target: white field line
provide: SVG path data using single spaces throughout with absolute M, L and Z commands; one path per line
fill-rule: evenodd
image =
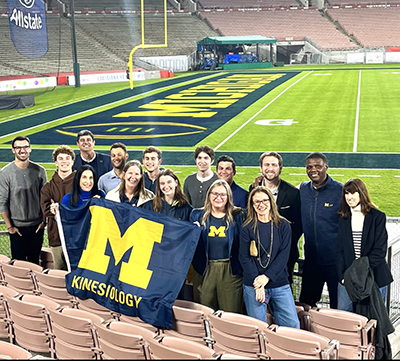
M 250 122 L 259 114 L 277 99 L 293 86 L 299 82 L 307 76 L 313 72 L 314 71 L 310 71 L 301 78 L 295 82 L 285 89 L 272 100 L 262 108 L 256 113 L 247 121 L 238 128 L 213 149 L 218 150 L 221 146 L 231 138 L 245 126 Z
M 355 123 L 354 135 L 353 146 L 353 152 L 357 152 L 358 138 L 359 118 L 360 103 L 361 83 L 361 68 L 359 71 L 358 94 L 357 97 L 357 105 Z
M 381 175 L 358 175 L 358 177 L 381 177 Z

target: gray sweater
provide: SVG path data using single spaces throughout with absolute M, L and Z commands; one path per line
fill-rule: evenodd
M 208 189 L 214 181 L 218 179 L 217 173 L 213 172 L 213 176 L 209 180 L 202 182 L 197 179 L 197 173 L 192 174 L 186 177 L 184 183 L 184 192 L 193 208 L 199 208 L 203 207 L 205 202 L 206 196 Z
M 4 212 L 8 211 L 14 226 L 19 227 L 35 226 L 42 222 L 43 219 L 40 204 L 40 192 L 47 179 L 45 169 L 41 166 L 33 162 L 29 162 L 29 166 L 25 169 L 21 169 L 16 166 L 15 162 L 11 162 L 0 170 L 0 212 Z

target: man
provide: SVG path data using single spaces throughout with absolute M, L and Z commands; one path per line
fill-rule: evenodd
M 92 132 L 88 130 L 81 130 L 77 135 L 77 146 L 79 147 L 80 153 L 76 156 L 75 161 L 73 166 L 73 170 L 77 170 L 81 166 L 85 164 L 92 166 L 94 170 L 97 177 L 98 178 L 113 169 L 112 163 L 109 155 L 98 153 L 94 151 L 95 141 L 94 136 Z
M 10 237 L 12 258 L 22 260 L 39 264 L 39 258 L 42 245 L 45 224 L 40 206 L 40 192 L 43 186 L 46 182 L 46 172 L 43 167 L 29 160 L 31 149 L 29 137 L 19 136 L 12 141 L 12 151 L 15 156 L 15 160 L 4 167 L 0 171 L 0 211 L 5 223 Z
M 205 202 L 207 191 L 210 186 L 218 177 L 216 173 L 211 170 L 211 166 L 214 161 L 215 154 L 213 149 L 210 147 L 205 145 L 203 146 L 199 146 L 195 149 L 194 156 L 198 171 L 197 172 L 186 177 L 184 183 L 184 192 L 188 199 L 190 204 L 195 208 L 199 208 L 203 207 Z
M 110 156 L 113 166 L 112 170 L 102 175 L 99 179 L 98 184 L 98 188 L 102 190 L 106 193 L 115 188 L 121 183 L 121 178 L 124 167 L 129 156 L 126 148 L 125 144 L 120 142 L 116 142 L 111 145 L 110 150 Z
M 156 147 L 152 146 L 148 146 L 143 152 L 143 164 L 146 170 L 144 173 L 145 188 L 151 191 L 155 194 L 156 192 L 156 183 L 159 173 L 164 169 L 159 167 L 162 162 L 162 151 Z
M 225 180 L 230 186 L 232 191 L 234 205 L 241 208 L 246 209 L 247 206 L 248 192 L 234 182 L 233 178 L 236 174 L 236 165 L 234 160 L 231 156 L 221 155 L 217 160 L 216 172 L 219 179 Z
M 53 160 L 57 168 L 53 175 L 51 180 L 46 183 L 41 190 L 41 199 L 40 197 L 41 208 L 44 215 L 48 220 L 48 224 L 47 231 L 49 243 L 53 255 L 54 269 L 68 270 L 67 269 L 56 222 L 53 213 L 51 213 L 50 208 L 52 203 L 58 203 L 60 204 L 64 195 L 72 191 L 73 182 L 76 171 L 71 170 L 75 159 L 75 155 L 72 149 L 65 145 L 57 147 L 53 152 Z
M 287 219 L 291 222 L 292 236 L 291 248 L 287 266 L 291 285 L 293 281 L 293 271 L 295 264 L 299 257 L 298 242 L 302 234 L 301 214 L 300 203 L 300 197 L 299 190 L 289 183 L 281 179 L 280 176 L 283 166 L 283 161 L 281 155 L 273 151 L 265 152 L 260 156 L 259 161 L 261 173 L 262 175 L 256 178 L 255 182 L 250 186 L 249 191 L 251 191 L 256 186 L 262 185 L 268 188 L 272 193 L 277 204 L 279 214 Z
M 337 308 L 337 297 L 338 279 L 336 267 L 336 250 L 339 215 L 338 211 L 340 206 L 342 190 L 343 184 L 333 179 L 327 174 L 328 164 L 325 154 L 315 152 L 308 155 L 305 162 L 307 175 L 311 181 L 300 183 L 301 212 L 305 243 L 305 258 L 302 281 L 302 285 L 300 301 L 314 307 L 321 297 L 324 283 L 326 282 L 328 287 L 331 308 Z

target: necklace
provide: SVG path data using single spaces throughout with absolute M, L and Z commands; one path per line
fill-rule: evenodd
M 271 219 L 271 229 L 270 248 L 268 253 L 265 248 L 262 245 L 260 241 L 259 230 L 257 226 L 257 232 L 258 250 L 258 256 L 257 258 L 259 263 L 262 268 L 267 268 L 270 262 L 272 253 L 273 239 L 273 221 Z M 266 265 L 263 265 L 261 259 L 261 248 L 267 255 L 268 260 L 267 261 Z

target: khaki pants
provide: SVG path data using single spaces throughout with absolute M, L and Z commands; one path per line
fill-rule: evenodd
M 53 256 L 54 268 L 56 269 L 63 270 L 67 270 L 67 267 L 63 252 L 62 247 L 63 246 L 58 246 L 54 247 L 51 247 L 52 254 Z
M 199 298 L 201 304 L 212 308 L 215 310 L 221 310 L 228 312 L 242 313 L 243 296 L 242 281 L 242 277 L 230 274 L 229 260 L 217 260 L 215 261 L 210 261 L 205 275 L 198 288 Z M 202 277 L 196 273 L 196 277 L 193 277 L 193 283 L 195 289 L 195 278 Z

